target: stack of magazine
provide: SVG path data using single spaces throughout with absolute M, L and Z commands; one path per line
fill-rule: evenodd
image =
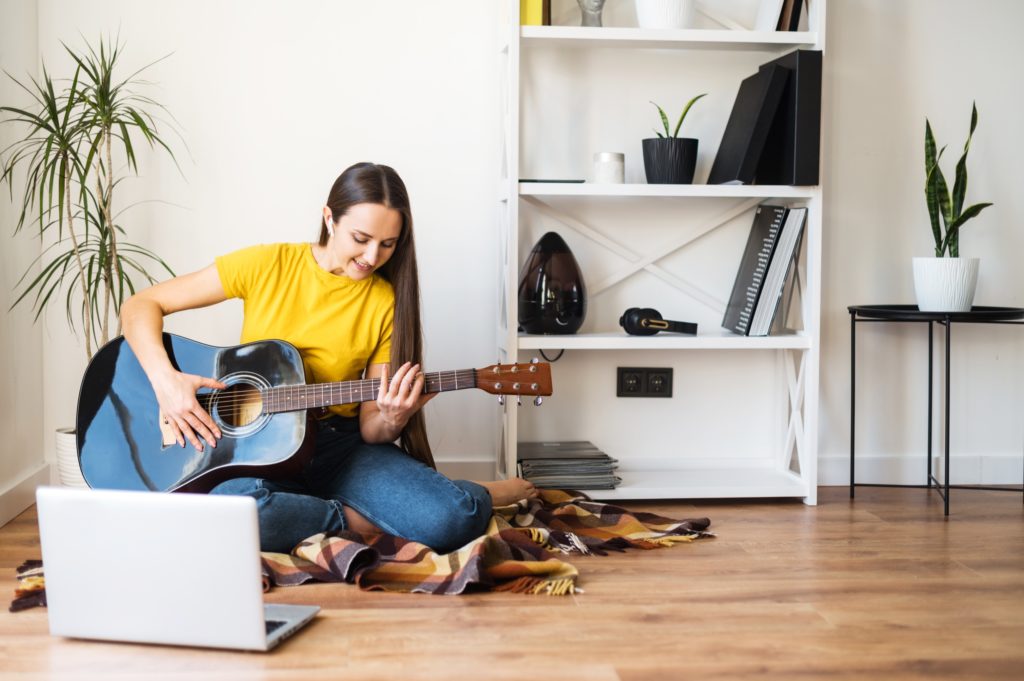
M 615 489 L 622 480 L 614 474 L 618 462 L 600 450 L 589 441 L 518 442 L 518 457 L 521 476 L 542 488 L 597 489 L 604 490 Z

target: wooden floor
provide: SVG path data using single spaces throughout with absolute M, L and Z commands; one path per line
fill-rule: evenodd
M 940 498 L 923 490 L 861 488 L 852 502 L 845 488 L 822 488 L 817 508 L 790 501 L 625 504 L 677 517 L 710 516 L 717 538 L 668 549 L 575 559 L 586 594 L 565 597 L 484 594 L 457 597 L 368 593 L 343 585 L 312 585 L 272 591 L 267 601 L 321 604 L 325 608 L 313 624 L 269 655 L 78 641 L 49 637 L 45 609 L 0 614 L 0 678 L 21 678 L 416 679 L 702 679 L 1024 679 L 1024 505 L 1019 494 L 953 490 L 951 517 L 943 518 Z M 0 530 L 0 584 L 10 595 L 15 585 L 14 568 L 21 560 L 40 556 L 33 509 Z M 116 589 L 116 574 L 109 584 L 96 587 Z

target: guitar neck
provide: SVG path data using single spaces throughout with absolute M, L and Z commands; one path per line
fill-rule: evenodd
M 299 385 L 272 387 L 262 391 L 263 413 L 281 413 L 376 400 L 381 386 L 381 382 L 379 378 L 306 385 Z M 473 388 L 477 388 L 476 373 L 474 369 L 448 371 L 425 373 L 424 393 L 433 393 Z

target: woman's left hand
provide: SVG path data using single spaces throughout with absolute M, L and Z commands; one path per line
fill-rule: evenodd
M 413 365 L 408 361 L 396 371 L 389 384 L 386 364 L 382 372 L 376 404 L 384 421 L 391 427 L 399 430 L 403 428 L 415 412 L 438 393 L 423 394 L 425 379 L 419 364 Z

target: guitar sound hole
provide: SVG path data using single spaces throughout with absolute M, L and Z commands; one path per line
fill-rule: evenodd
M 227 426 L 238 428 L 243 427 L 257 420 L 262 411 L 262 401 L 259 389 L 254 386 L 246 384 L 236 384 L 222 391 L 217 399 L 217 415 Z

